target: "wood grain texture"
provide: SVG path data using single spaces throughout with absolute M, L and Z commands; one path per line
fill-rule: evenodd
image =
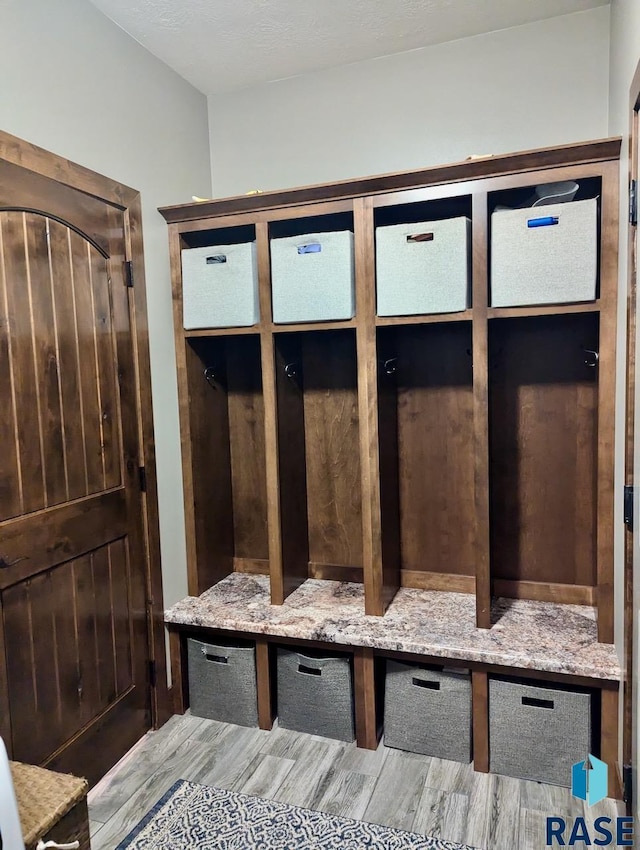
M 473 405 L 474 437 L 473 444 L 474 466 L 474 492 L 475 514 L 474 534 L 476 553 L 476 620 L 478 628 L 491 628 L 491 575 L 489 493 L 489 363 L 487 311 L 489 295 L 488 268 L 488 242 L 489 238 L 488 197 L 484 192 L 474 193 L 472 200 L 472 296 L 473 316 L 472 327 Z
M 383 535 L 383 524 L 392 529 L 396 523 L 392 506 L 383 522 L 383 504 L 380 479 L 380 451 L 378 405 L 378 369 L 375 318 L 374 220 L 370 198 L 354 201 L 355 267 L 357 316 L 358 401 L 360 434 L 360 457 L 362 484 L 363 559 L 366 614 L 383 615 L 400 585 L 399 547 L 395 544 L 397 534 Z
M 354 668 L 354 684 L 356 739 L 359 747 L 370 750 L 377 750 L 379 737 L 378 730 L 379 725 L 377 713 L 374 651 L 369 648 L 359 648 L 355 647 L 353 656 Z
M 277 412 L 277 451 L 279 490 L 281 550 L 282 554 L 282 601 L 308 577 L 309 547 L 306 458 L 304 407 L 304 376 L 302 372 L 302 353 L 298 336 L 276 337 L 274 362 Z M 285 371 L 290 363 L 296 372 L 296 377 L 289 377 Z M 274 595 L 277 586 L 272 585 L 272 600 L 275 604 L 280 597 Z
M 616 799 L 622 799 L 622 790 L 620 786 L 618 765 L 620 748 L 619 733 L 619 692 L 615 689 L 601 691 L 601 729 L 600 758 L 609 765 L 609 796 Z
M 268 641 L 257 639 L 256 644 L 257 701 L 258 708 L 259 727 L 264 730 L 270 730 L 273 726 L 275 703 L 275 697 L 272 687 L 272 668 L 269 645 Z
M 530 171 L 562 165 L 569 161 L 573 163 L 593 163 L 618 158 L 620 151 L 620 137 L 604 140 L 504 155 L 423 169 L 266 193 L 255 196 L 246 196 L 160 208 L 161 213 L 167 222 L 191 221 L 207 217 L 316 202 L 329 199 L 348 198 L 399 190 L 409 187 L 448 183 L 513 173 Z
M 260 362 L 260 341 L 258 337 L 240 337 L 225 340 L 228 417 L 229 429 L 234 547 L 235 557 L 268 560 L 269 554 L 268 544 L 264 413 Z
M 474 473 L 473 456 L 468 447 L 473 443 L 473 402 L 470 325 L 456 325 L 406 329 L 395 334 L 398 363 L 398 435 L 401 559 L 402 569 L 473 576 L 475 571 L 474 508 Z
M 472 712 L 473 734 L 473 764 L 476 771 L 485 773 L 489 771 L 490 762 L 489 755 L 489 697 L 488 676 L 486 672 L 479 670 L 472 670 Z
M 597 601 L 596 589 L 592 586 L 588 586 L 538 581 L 530 581 L 495 579 L 493 583 L 494 592 L 497 597 L 501 597 L 572 604 L 595 606 Z
M 149 343 L 141 197 L 138 192 L 134 192 L 128 199 L 124 213 L 126 258 L 131 261 L 135 284 L 129 300 L 132 338 L 136 368 L 138 426 L 142 464 L 145 470 L 146 490 L 139 495 L 143 521 L 147 580 L 150 594 L 147 603 L 150 654 L 155 666 L 155 685 L 152 689 L 152 712 L 154 727 L 160 727 L 172 714 L 167 679 L 167 658 L 164 621 L 163 586 L 161 563 L 158 494 Z M 123 266 L 118 262 L 110 267 L 112 285 L 117 285 L 122 279 Z
M 598 394 L 596 371 L 585 365 L 584 348 L 598 350 L 598 334 L 594 316 L 584 315 L 501 321 L 491 327 L 491 460 L 492 572 L 496 579 L 588 586 L 595 585 L 596 506 L 594 485 L 597 442 L 596 429 Z
M 190 592 L 199 595 L 233 571 L 234 536 L 227 369 L 223 343 L 217 340 L 199 340 L 186 343 L 185 359 L 188 382 L 192 472 L 193 523 L 195 539 L 198 586 Z M 215 376 L 211 384 L 204 376 L 205 369 L 212 370 Z
M 473 767 L 420 755 L 399 752 L 380 746 L 376 753 L 360 750 L 355 746 L 321 742 L 315 737 L 276 728 L 270 734 L 186 716 L 173 718 L 159 733 L 149 734 L 89 795 L 90 818 L 94 829 L 94 850 L 111 848 L 176 780 L 185 778 L 202 783 L 206 778 L 240 793 L 275 799 L 282 793 L 295 793 L 295 803 L 306 808 L 396 826 L 400 823 L 410 830 L 488 850 L 537 850 L 545 844 L 546 817 L 563 816 L 570 825 L 577 816 L 585 817 L 591 825 L 596 817 L 615 817 L 623 812 L 622 805 L 608 799 L 589 809 L 570 794 L 570 789 L 473 772 Z
M 410 587 L 425 590 L 437 590 L 464 593 L 475 593 L 475 578 L 471 576 L 434 572 L 430 570 L 410 570 L 402 569 L 401 574 L 401 583 L 403 587 Z
M 2 599 L 20 598 L 32 615 L 13 625 L 23 637 L 35 628 L 44 637 L 27 640 L 32 668 L 24 667 L 23 676 L 30 677 L 39 706 L 52 715 L 50 736 L 37 737 L 41 760 L 98 776 L 147 728 L 150 722 L 146 586 L 159 575 L 160 565 L 144 545 L 143 528 L 154 532 L 139 493 L 138 468 L 144 463 L 137 426 L 141 408 L 150 413 L 150 394 L 143 399 L 135 377 L 146 340 L 132 325 L 121 266 L 128 253 L 141 259 L 141 227 L 133 250 L 127 233 L 129 209 L 140 203 L 136 192 L 8 135 L 0 133 L 0 253 L 0 317 L 6 317 L 0 342 L 13 375 L 7 384 L 6 373 L 0 369 L 0 383 L 7 406 L 3 424 L 16 450 L 7 453 L 11 511 L 2 510 L 7 497 L 0 495 L 0 536 L 7 545 L 7 559 L 26 558 L 2 573 Z M 99 734 L 104 745 L 98 754 L 91 753 Z M 161 585 L 156 604 L 162 610 Z
M 352 332 L 334 332 L 305 334 L 301 347 L 306 461 L 307 509 L 309 536 L 309 560 L 316 563 L 349 566 L 362 566 L 361 470 L 359 453 L 356 348 Z
M 598 637 L 601 642 L 610 643 L 614 640 L 614 524 L 615 449 L 616 361 L 616 335 L 618 293 L 619 189 L 619 167 L 617 163 L 603 164 L 601 207 L 600 272 L 600 298 L 602 305 L 600 317 L 599 340 L 597 436 L 597 542 Z

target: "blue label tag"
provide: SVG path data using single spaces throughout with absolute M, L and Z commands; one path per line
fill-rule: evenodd
M 556 216 L 547 216 L 533 219 L 529 219 L 527 223 L 529 228 L 550 226 L 553 225 L 557 225 L 559 222 L 559 218 Z
M 299 246 L 297 250 L 299 254 L 320 253 L 322 249 L 321 243 L 311 243 L 303 246 Z

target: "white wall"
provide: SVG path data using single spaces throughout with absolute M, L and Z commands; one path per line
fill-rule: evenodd
M 257 188 L 266 190 L 406 169 L 461 160 L 471 154 L 500 153 L 607 136 L 608 104 L 609 8 L 605 7 L 379 59 L 344 66 L 208 98 L 214 196 L 236 195 Z
M 210 175 L 206 100 L 202 95 L 84 0 L 0 0 L 0 128 L 142 191 L 142 199 L 160 511 L 165 602 L 169 604 L 186 595 L 187 589 L 176 383 L 166 225 L 156 209 L 159 205 L 189 201 L 192 194 L 207 195 L 210 190 Z

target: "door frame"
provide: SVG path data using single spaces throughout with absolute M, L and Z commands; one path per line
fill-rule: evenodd
M 0 131 L 0 159 L 98 199 L 122 211 L 125 225 L 125 259 L 130 262 L 134 283 L 128 300 L 135 373 L 139 463 L 145 469 L 146 486 L 141 498 L 140 510 L 144 527 L 145 573 L 149 656 L 155 675 L 149 677 L 151 684 L 150 698 L 153 728 L 159 728 L 170 717 L 171 711 L 168 687 L 160 545 L 157 481 L 153 422 L 149 341 L 140 192 L 5 132 Z
M 625 516 L 624 559 L 624 663 L 625 673 L 623 691 L 623 762 L 625 773 L 630 772 L 632 795 L 626 802 L 630 814 L 635 809 L 637 798 L 637 766 L 635 762 L 635 750 L 637 746 L 635 735 L 636 716 L 638 709 L 636 705 L 638 681 L 636 670 L 635 631 L 640 624 L 635 622 L 635 610 L 634 551 L 636 543 L 636 531 L 633 514 L 629 522 Z M 625 463 L 624 478 L 625 486 L 634 487 L 635 434 L 636 407 L 635 400 L 636 389 L 637 317 L 637 260 L 636 251 L 637 225 L 632 224 L 628 214 L 627 221 L 627 342 L 625 441 Z M 629 143 L 628 188 L 632 180 L 636 180 L 636 196 L 638 191 L 638 157 L 640 150 L 640 66 L 639 62 L 631 84 L 629 96 Z M 637 496 L 634 492 L 631 508 L 634 515 Z

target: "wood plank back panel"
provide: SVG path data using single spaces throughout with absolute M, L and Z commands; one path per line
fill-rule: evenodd
M 331 331 L 304 335 L 302 339 L 302 370 L 304 385 L 304 417 L 307 481 L 307 509 L 309 533 L 309 560 L 313 563 L 362 567 L 362 532 L 361 477 L 359 451 L 357 379 L 355 337 L 352 332 Z
M 279 491 L 280 544 L 282 555 L 282 599 L 272 599 L 276 603 L 282 601 L 308 577 L 309 548 L 306 463 L 302 351 L 299 336 L 288 334 L 273 338 L 275 342 L 274 358 L 277 422 L 277 448 Z M 290 377 L 285 370 L 288 365 L 296 373 Z
M 269 555 L 268 543 L 264 410 L 260 361 L 260 340 L 258 336 L 225 339 L 227 387 L 234 539 L 234 553 L 236 558 L 268 561 Z
M 597 317 L 586 315 L 500 321 L 491 326 L 491 473 L 492 567 L 495 578 L 592 586 L 596 583 L 595 561 L 597 380 L 597 369 L 586 366 L 584 348 L 598 350 Z
M 8 380 L 4 370 L 7 413 L 2 419 L 7 432 L 7 472 L 2 497 L 9 507 L 0 517 L 5 520 L 22 512 L 31 512 L 121 484 L 121 476 L 114 347 L 110 314 L 110 280 L 105 259 L 86 239 L 46 216 L 17 212 L 5 212 L 1 213 L 3 303 L 12 333 L 4 369 L 11 367 L 14 375 Z
M 198 586 L 197 595 L 203 592 L 233 571 L 234 539 L 226 364 L 223 341 L 198 339 L 186 344 L 186 365 L 190 411 L 191 450 L 193 490 L 193 503 Z M 211 369 L 215 377 L 212 386 L 204 376 L 205 369 Z
M 12 646 L 7 658 L 9 703 L 11 707 L 14 759 L 39 764 L 70 739 L 76 731 L 94 719 L 131 686 L 133 681 L 129 640 L 121 640 L 130 628 L 130 613 L 127 589 L 127 558 L 125 544 L 120 540 L 99 548 L 92 553 L 69 561 L 4 591 L 3 600 L 6 635 Z M 31 670 L 33 675 L 25 676 L 25 670 Z
M 474 474 L 473 457 L 469 449 L 473 442 L 473 402 L 470 325 L 455 324 L 407 328 L 396 334 L 398 363 L 398 446 L 402 569 L 471 576 L 475 575 L 474 504 Z

